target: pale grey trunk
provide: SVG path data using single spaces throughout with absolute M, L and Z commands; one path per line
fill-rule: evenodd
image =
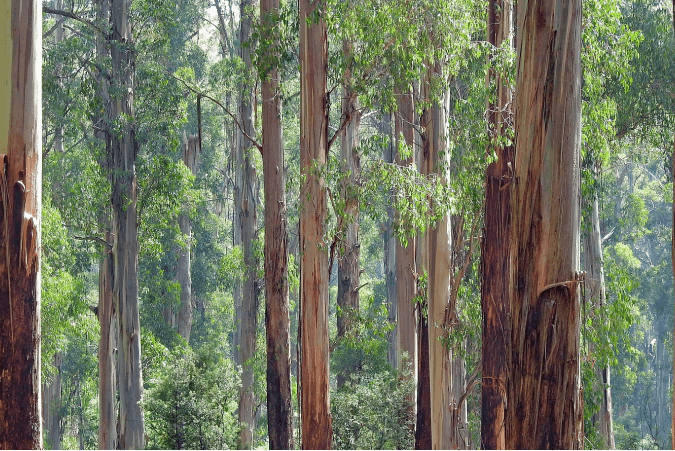
M 118 440 L 119 448 L 142 449 L 145 444 L 143 415 L 140 403 L 142 394 L 141 345 L 138 294 L 138 250 L 137 183 L 135 169 L 137 146 L 133 123 L 134 111 L 133 102 L 135 51 L 128 46 L 133 46 L 129 18 L 130 0 L 112 0 L 111 16 L 112 36 L 111 43 L 113 81 L 117 95 L 112 100 L 111 117 L 109 122 L 122 121 L 121 132 L 108 135 L 108 153 L 112 192 L 112 201 L 114 241 L 113 249 L 114 263 L 113 296 L 118 323 L 119 413 Z
M 593 194 L 593 200 L 591 204 L 591 227 L 586 236 L 584 246 L 586 262 L 586 294 L 592 305 L 602 309 L 606 303 L 606 290 L 604 272 L 604 266 L 602 254 L 602 238 L 600 228 L 598 199 L 597 194 Z M 594 418 L 599 431 L 605 441 L 606 446 L 612 449 L 616 448 L 613 431 L 612 402 L 610 380 L 610 366 L 597 367 L 596 373 L 602 386 L 602 399 L 599 412 Z
M 400 371 L 410 368 L 412 378 L 417 386 L 418 358 L 417 314 L 413 301 L 417 291 L 417 286 L 418 264 L 416 256 L 418 241 L 415 237 L 411 237 L 405 246 L 397 239 L 395 248 L 396 286 L 397 347 L 398 353 L 396 359 Z M 402 166 L 414 165 L 415 157 L 403 160 L 398 152 L 398 148 L 404 145 L 413 149 L 413 156 L 419 147 L 415 146 L 414 129 L 416 122 L 412 92 L 397 94 L 397 112 L 395 118 L 395 138 L 396 148 L 394 152 L 395 161 Z M 414 392 L 411 401 L 413 406 L 417 406 L 416 397 L 416 392 Z M 399 142 L 401 135 L 406 142 Z
M 253 145 L 244 134 L 254 136 L 253 107 L 255 94 L 252 79 L 247 80 L 241 90 L 238 117 L 242 128 L 239 132 L 236 159 L 235 212 L 236 210 L 235 237 L 239 239 L 242 250 L 245 270 L 241 287 L 241 304 L 238 309 L 237 334 L 239 340 L 237 352 L 238 364 L 242 366 L 242 384 L 239 402 L 239 420 L 243 426 L 240 436 L 241 446 L 248 448 L 252 446 L 254 422 L 253 366 L 251 360 L 254 356 L 257 326 L 258 294 L 256 283 L 258 264 L 254 251 L 254 243 L 257 232 L 257 211 L 258 197 L 257 176 L 252 157 Z M 252 11 L 257 6 L 254 0 L 244 0 L 240 5 L 240 55 L 244 63 L 246 77 L 253 77 L 251 58 L 252 47 L 245 45 L 251 41 L 252 29 Z
M 429 356 L 431 392 L 432 432 L 432 445 L 434 449 L 456 449 L 459 445 L 457 426 L 453 421 L 453 402 L 452 381 L 453 377 L 452 366 L 452 350 L 447 348 L 446 339 L 449 332 L 446 328 L 446 309 L 453 313 L 455 306 L 451 304 L 453 263 L 452 252 L 452 222 L 448 214 L 428 231 L 429 264 L 428 268 Z M 446 115 L 449 99 L 448 93 L 444 93 L 441 104 L 434 102 L 426 123 L 421 124 L 426 130 L 425 142 L 432 171 L 438 174 L 441 183 L 448 183 L 450 166 L 449 155 L 446 151 L 447 125 Z M 442 76 L 441 68 L 429 69 L 429 76 L 424 86 L 428 90 L 433 76 Z M 430 92 L 426 91 L 426 98 L 431 98 Z
M 360 139 L 360 113 L 356 94 L 343 87 L 342 114 L 342 120 L 347 122 L 341 136 L 341 155 L 343 176 L 341 189 L 345 205 L 346 224 L 342 224 L 344 232 L 341 255 L 338 260 L 338 286 L 337 303 L 340 309 L 337 320 L 337 327 L 338 339 L 352 335 L 354 331 L 354 320 L 359 311 L 359 282 L 360 278 L 359 255 L 359 202 L 357 185 L 360 174 L 360 158 L 357 152 Z M 337 375 L 338 387 L 343 384 L 353 368 Z M 345 79 L 349 80 L 349 75 L 345 75 Z M 348 48 L 346 42 L 343 48 Z
M 179 225 L 182 233 L 187 240 L 187 244 L 185 248 L 181 248 L 177 265 L 177 279 L 181 287 L 180 304 L 180 309 L 178 315 L 178 334 L 189 344 L 193 317 L 191 269 L 191 240 L 192 236 L 190 219 L 188 213 L 182 213 L 179 218 Z M 189 139 L 184 136 L 183 162 L 188 168 L 194 177 L 196 176 L 199 166 L 200 145 L 198 136 L 192 135 Z
M 466 373 L 466 363 L 464 358 L 456 354 L 452 361 L 452 400 L 451 405 L 453 409 L 453 422 L 452 426 L 455 430 L 457 449 L 471 449 L 470 437 L 470 433 L 468 425 L 468 411 L 466 399 L 459 403 L 464 395 L 467 388 Z M 452 434 L 449 430 L 449 436 L 446 440 L 450 442 L 453 440 Z M 461 346 L 466 347 L 466 342 L 462 341 Z

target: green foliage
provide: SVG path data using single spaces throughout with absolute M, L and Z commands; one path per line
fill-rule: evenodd
M 398 379 L 396 375 L 390 372 L 385 372 L 367 375 L 361 375 L 358 383 L 350 381 L 331 395 L 331 410 L 333 418 L 333 449 L 413 449 L 414 441 L 412 430 L 414 419 L 411 414 L 413 406 L 411 401 L 414 388 L 412 380 L 405 377 Z
M 150 441 L 148 445 L 148 449 L 231 449 L 235 447 L 239 430 L 235 414 L 237 406 L 239 377 L 231 361 L 211 352 L 207 349 L 194 353 L 187 348 L 178 349 L 163 364 L 163 371 L 149 382 L 150 388 L 146 390 L 144 397 L 144 408 L 146 412 L 146 426 L 149 432 Z

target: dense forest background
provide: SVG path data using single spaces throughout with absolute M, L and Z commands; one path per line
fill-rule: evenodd
M 261 151 L 263 86 L 272 65 L 277 68 L 284 158 L 275 170 L 285 175 L 291 375 L 295 447 L 302 443 L 298 400 L 300 297 L 300 225 L 302 213 L 300 140 L 300 24 L 297 3 L 283 1 L 264 28 L 256 1 L 133 0 L 128 16 L 131 40 L 110 45 L 133 57 L 133 113 L 105 123 L 112 134 L 133 123 L 136 142 L 139 318 L 145 440 L 149 449 L 269 447 L 268 426 L 264 253 L 266 204 Z M 334 449 L 414 447 L 416 377 L 398 337 L 404 332 L 397 319 L 395 253 L 445 220 L 453 235 L 448 332 L 435 342 L 452 351 L 458 448 L 481 448 L 481 366 L 482 358 L 481 261 L 485 169 L 496 156 L 489 150 L 491 109 L 499 104 L 495 72 L 514 86 L 516 53 L 509 38 L 497 46 L 487 38 L 488 2 L 479 0 L 326 0 L 324 18 L 327 31 L 328 147 L 326 165 L 320 169 L 328 193 L 324 238 L 329 282 L 330 407 Z M 675 67 L 672 5 L 662 0 L 585 0 L 582 23 L 582 142 L 581 147 L 582 263 L 597 216 L 606 292 L 601 299 L 582 288 L 581 357 L 585 448 L 655 449 L 670 448 L 673 346 L 672 203 L 673 94 Z M 45 448 L 98 449 L 102 417 L 100 410 L 101 275 L 113 243 L 108 217 L 115 180 L 109 174 L 101 119 L 121 95 L 115 81 L 119 59 L 105 51 L 109 25 L 104 1 L 48 0 L 43 7 L 43 155 L 42 380 Z M 434 101 L 442 105 L 448 177 L 425 173 L 411 164 L 425 133 L 419 122 Z M 415 273 L 417 318 L 425 315 L 426 273 Z M 399 120 L 403 94 L 412 101 L 407 120 Z M 598 417 L 611 415 L 610 438 Z M 113 432 L 120 406 L 113 400 L 111 420 Z

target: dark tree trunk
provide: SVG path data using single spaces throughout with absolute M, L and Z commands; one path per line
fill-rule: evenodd
M 0 153 L 4 154 L 0 166 L 0 297 L 0 448 L 9 449 L 42 448 L 40 349 L 40 313 L 41 179 L 42 138 L 41 119 L 41 42 L 42 19 L 40 3 L 32 0 L 3 0 L 3 10 L 11 13 L 1 15 L 0 22 L 1 51 L 0 83 L 7 91 L 0 105 Z
M 262 130 L 263 166 L 265 191 L 265 275 L 267 354 L 267 400 L 269 441 L 270 449 L 294 449 L 291 374 L 290 331 L 288 267 L 288 244 L 283 137 L 281 120 L 282 114 L 282 106 L 279 88 L 279 75 L 276 67 L 271 67 L 262 84 Z M 261 0 L 260 6 L 261 24 L 264 32 L 274 34 L 275 22 L 269 18 L 279 13 L 279 0 Z M 278 42 L 276 35 L 272 42 Z
M 497 104 L 488 104 L 490 127 L 490 145 L 488 150 L 496 152 L 497 160 L 486 169 L 484 230 L 482 253 L 482 283 L 481 298 L 483 318 L 481 438 L 481 449 L 506 449 L 505 422 L 507 366 L 507 353 L 510 348 L 509 299 L 509 283 L 510 191 L 509 187 L 510 179 L 509 167 L 513 160 L 513 146 L 503 146 L 512 118 L 510 89 L 503 75 L 490 71 L 489 75 L 494 82 L 497 93 Z M 488 4 L 488 40 L 493 45 L 498 48 L 509 38 L 512 27 L 512 9 L 511 0 L 490 0 Z
M 415 437 L 415 450 L 432 450 L 432 429 L 431 406 L 431 389 L 430 384 L 429 361 L 428 325 L 427 318 L 420 314 L 418 331 L 419 335 L 419 361 L 418 374 L 417 397 L 417 415 Z

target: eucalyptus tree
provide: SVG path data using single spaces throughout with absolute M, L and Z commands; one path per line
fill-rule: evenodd
M 5 63 L 0 70 L 0 83 L 9 87 L 9 96 L 5 96 L 0 104 L 0 147 L 3 157 L 0 179 L 2 211 L 0 242 L 5 251 L 0 263 L 0 308 L 2 315 L 0 330 L 0 373 L 0 446 L 7 449 L 42 448 L 40 344 L 40 273 L 42 170 L 41 77 L 41 37 L 42 21 L 39 2 L 29 0 L 7 0 L 2 3 L 2 58 Z
M 507 448 L 580 448 L 582 444 L 582 401 L 580 397 L 580 301 L 579 244 L 580 211 L 579 200 L 579 162 L 581 123 L 581 1 L 542 0 L 517 2 L 517 63 L 515 125 L 516 149 L 514 178 L 511 183 L 511 300 L 511 351 L 507 397 L 510 407 L 506 412 Z
M 300 284 L 301 308 L 300 318 L 301 338 L 301 401 L 302 449 L 330 449 L 332 438 L 332 422 L 330 414 L 328 310 L 328 257 L 326 239 L 327 196 L 322 172 L 326 163 L 328 147 L 327 125 L 328 121 L 327 83 L 328 48 L 326 23 L 324 17 L 325 5 L 307 0 L 299 2 L 301 110 L 300 119 L 300 159 L 301 163 L 300 212 L 300 251 L 302 256 Z

